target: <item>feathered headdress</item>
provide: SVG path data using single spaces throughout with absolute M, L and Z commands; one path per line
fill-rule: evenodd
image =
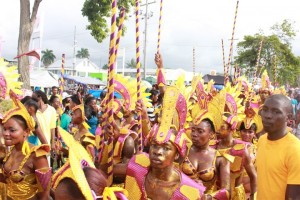
M 258 133 L 262 131 L 263 130 L 263 126 L 261 116 L 258 114 L 259 110 L 259 101 L 257 96 L 255 96 L 252 100 L 251 102 L 246 102 L 245 106 L 244 117 L 242 121 L 244 124 L 245 129 L 250 129 L 250 128 L 254 123 L 256 126 L 256 132 Z
M 90 126 L 87 124 L 85 114 L 84 108 L 84 104 L 80 104 L 76 106 L 72 109 L 72 112 L 74 112 L 78 109 L 80 109 L 82 116 L 83 123 L 82 121 L 82 123 L 86 130 L 87 128 L 87 130 L 90 129 Z
M 9 94 L 12 101 L 13 102 L 12 107 L 12 108 L 5 112 L 2 118 L 2 123 L 4 123 L 8 120 L 13 116 L 19 115 L 23 117 L 26 122 L 27 125 L 30 131 L 33 131 L 35 127 L 35 122 L 31 115 L 30 115 L 25 107 L 18 99 L 16 94 L 15 94 L 11 89 Z
M 204 86 L 203 79 L 200 77 L 197 78 L 192 81 L 192 87 L 195 87 L 195 91 L 197 98 L 197 103 L 192 109 L 192 116 L 194 124 L 199 124 L 203 119 L 207 119 L 211 120 L 214 126 L 215 130 L 219 130 L 221 126 L 222 122 L 222 116 L 225 104 L 225 98 L 221 96 L 223 94 L 216 94 L 214 97 L 211 93 L 207 92 L 207 90 L 211 91 L 211 86 L 206 87 L 206 91 Z
M 231 125 L 231 129 L 234 130 L 236 129 L 240 121 L 242 121 L 242 120 L 244 116 L 244 108 L 241 103 L 242 103 L 242 99 L 239 98 L 240 94 L 239 90 L 238 92 L 236 85 L 235 87 L 231 87 L 231 86 L 228 82 L 225 87 L 220 91 L 222 95 L 225 95 L 225 107 L 223 116 L 223 120 L 227 122 L 227 123 Z
M 186 136 L 184 133 L 184 124 L 186 119 L 187 111 L 187 106 L 186 101 L 184 97 L 180 92 L 178 88 L 174 86 L 167 86 L 164 96 L 162 107 L 161 118 L 160 123 L 153 126 L 148 136 L 149 141 L 153 140 L 160 144 L 163 144 L 170 141 L 176 146 L 181 156 L 183 156 L 187 148 L 186 144 L 187 140 Z
M 0 97 L 4 99 L 5 98 L 9 96 L 10 89 L 11 90 L 18 95 L 22 94 L 21 88 L 22 82 L 19 82 L 17 81 L 20 75 L 17 72 L 17 66 L 14 66 L 8 67 L 8 63 L 3 60 L 5 59 L 1 58 L 0 59 Z
M 261 89 L 260 87 L 259 91 L 270 91 L 268 92 L 272 93 L 272 87 L 268 74 L 266 70 L 265 69 L 261 77 Z

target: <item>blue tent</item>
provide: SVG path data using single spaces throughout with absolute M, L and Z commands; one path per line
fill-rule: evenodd
M 99 89 L 101 90 L 89 90 L 89 92 L 87 93 L 91 94 L 96 98 L 100 98 L 100 96 L 103 91 L 103 89 Z M 119 94 L 120 93 L 114 92 L 114 95 L 115 97 L 120 99 L 121 98 L 123 97 Z M 107 91 L 106 88 L 104 91 Z

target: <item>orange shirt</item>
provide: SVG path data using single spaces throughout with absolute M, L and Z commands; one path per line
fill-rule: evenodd
M 288 134 L 279 140 L 273 141 L 267 139 L 267 134 L 265 134 L 259 138 L 258 145 L 257 155 L 256 159 L 257 173 L 257 200 L 284 200 L 285 196 L 286 188 L 287 184 L 296 184 L 300 185 L 300 140 L 293 135 L 290 131 Z

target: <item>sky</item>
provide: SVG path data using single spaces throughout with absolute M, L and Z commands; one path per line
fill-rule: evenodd
M 196 72 L 200 72 L 203 74 L 210 73 L 211 69 L 222 73 L 223 68 L 221 39 L 224 39 L 225 56 L 228 61 L 230 42 L 232 31 L 236 4 L 236 0 L 163 0 L 163 8 L 161 34 L 161 53 L 163 57 L 164 66 L 168 68 L 182 68 L 192 72 L 193 60 L 193 48 L 195 48 L 195 60 Z M 85 29 L 88 24 L 87 18 L 82 16 L 81 11 L 84 0 L 43 0 L 40 5 L 39 12 L 43 25 L 43 33 L 41 45 L 41 50 L 48 49 L 53 50 L 57 59 L 61 59 L 62 53 L 65 53 L 67 59 L 73 57 L 74 30 L 76 25 L 76 38 L 77 44 L 76 51 L 82 48 L 87 48 L 90 53 L 90 59 L 98 65 L 102 66 L 108 62 L 108 58 L 109 38 L 100 44 L 90 35 L 90 31 Z M 236 55 L 236 46 L 237 42 L 242 41 L 245 35 L 253 35 L 261 30 L 266 34 L 270 34 L 269 28 L 276 23 L 281 23 L 285 18 L 295 22 L 295 29 L 300 31 L 300 19 L 299 4 L 297 0 L 240 0 L 239 5 L 235 31 L 235 36 L 233 54 Z M 0 35 L 3 41 L 3 45 L 2 56 L 8 59 L 13 59 L 17 53 L 17 47 L 19 27 L 20 9 L 20 1 L 16 0 L 0 0 L 1 4 L 0 9 Z M 148 13 L 153 12 L 153 16 L 148 19 L 146 51 L 146 64 L 147 68 L 155 68 L 154 57 L 157 46 L 158 25 L 160 0 L 148 5 Z M 129 62 L 133 57 L 135 60 L 135 19 L 134 12 L 131 11 L 125 25 L 127 29 L 125 36 L 121 38 L 119 53 L 125 51 L 125 62 Z M 141 58 L 143 63 L 143 59 L 145 21 L 140 18 L 140 26 Z M 300 56 L 300 34 L 299 32 L 292 43 L 293 52 L 296 56 Z M 118 63 L 122 63 L 122 57 L 119 55 Z M 141 6 L 142 13 L 145 13 L 145 6 Z M 148 2 L 154 2 L 155 0 L 148 0 Z M 143 5 L 146 0 L 142 0 Z

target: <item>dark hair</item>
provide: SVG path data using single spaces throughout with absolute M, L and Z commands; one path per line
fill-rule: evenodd
M 32 97 L 30 96 L 26 96 L 20 100 L 23 105 L 30 99 L 32 99 Z
M 87 105 L 92 101 L 97 99 L 94 97 L 88 97 L 85 101 L 85 105 Z
M 32 99 L 27 100 L 24 104 L 24 105 L 28 107 L 33 107 L 35 110 L 36 113 L 37 111 L 39 107 L 38 108 L 38 103 Z
M 39 90 L 38 90 L 34 92 L 37 96 L 42 98 L 42 100 L 45 104 L 49 104 L 48 99 L 46 95 L 43 91 Z
M 215 132 L 215 128 L 213 123 L 210 119 L 206 118 L 201 121 L 203 122 L 207 122 L 205 123 L 209 124 L 210 127 L 213 132 Z
M 256 132 L 257 131 L 257 127 L 255 123 L 253 123 L 250 127 L 249 129 L 255 131 Z M 240 127 L 240 131 L 245 130 L 246 130 L 244 122 L 242 122 Z
M 100 98 L 103 99 L 105 98 L 107 91 L 106 90 L 102 90 L 101 95 L 100 93 Z
M 53 103 L 56 98 L 60 98 L 58 96 L 52 95 L 51 96 L 49 100 L 49 103 L 52 104 L 53 104 Z
M 159 91 L 157 90 L 152 89 L 151 91 L 150 89 L 150 98 L 151 98 L 156 95 L 159 95 Z
M 96 194 L 97 195 L 102 195 L 104 188 L 107 187 L 107 176 L 102 171 L 95 168 L 88 167 L 84 167 L 83 169 L 84 175 L 85 173 L 86 178 L 91 190 L 93 190 Z
M 60 184 L 65 186 L 66 188 L 67 193 L 68 191 L 68 196 L 69 196 L 73 199 L 81 200 L 85 200 L 85 198 L 81 191 L 80 190 L 78 186 L 74 180 L 70 178 L 64 178 L 64 179 L 60 181 L 59 186 Z
M 55 89 L 60 89 L 56 86 L 52 86 L 51 90 L 52 88 L 52 90 Z
M 70 97 L 73 102 L 78 105 L 82 104 L 81 103 L 79 98 L 77 94 L 75 94 Z
M 26 120 L 20 115 L 14 115 L 10 118 L 12 118 L 19 122 L 19 123 L 23 128 L 24 130 L 28 129 L 28 126 Z

